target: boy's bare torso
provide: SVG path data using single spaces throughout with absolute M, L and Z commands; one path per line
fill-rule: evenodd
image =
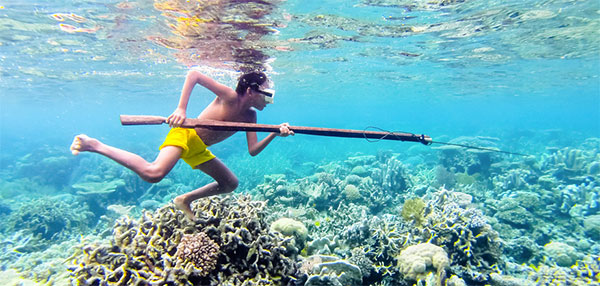
M 241 110 L 239 101 L 227 102 L 219 98 L 215 98 L 202 112 L 197 118 L 200 119 L 239 122 L 247 122 L 254 123 L 255 113 L 252 109 Z M 195 130 L 198 135 L 207 146 L 213 145 L 226 139 L 236 133 L 235 131 L 216 131 L 200 128 L 195 128 Z

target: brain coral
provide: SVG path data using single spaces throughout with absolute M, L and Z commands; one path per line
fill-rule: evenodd
M 414 280 L 418 280 L 423 279 L 432 272 L 432 266 L 436 271 L 434 272 L 438 273 L 438 281 L 444 278 L 444 270 L 449 264 L 448 256 L 444 249 L 438 246 L 428 243 L 422 243 L 416 245 L 410 246 L 403 250 L 398 257 L 398 266 L 401 272 L 407 279 Z
M 280 218 L 271 224 L 271 230 L 279 232 L 286 236 L 292 236 L 296 237 L 299 241 L 305 241 L 308 235 L 308 231 L 305 225 L 301 222 L 288 218 Z
M 220 248 L 218 244 L 211 240 L 205 233 L 201 232 L 196 234 L 184 234 L 177 248 L 176 256 L 186 261 L 191 261 L 199 271 L 200 276 L 205 276 L 215 269 Z

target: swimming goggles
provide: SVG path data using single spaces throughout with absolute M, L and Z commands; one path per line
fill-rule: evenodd
M 272 104 L 274 101 L 275 90 L 271 89 L 266 89 L 262 90 L 258 89 L 256 91 L 261 94 L 264 95 L 265 102 L 268 104 Z

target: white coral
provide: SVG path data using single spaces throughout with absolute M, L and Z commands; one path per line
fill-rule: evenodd
M 441 275 L 443 271 L 449 264 L 449 259 L 446 252 L 441 247 L 428 243 L 423 243 L 407 247 L 407 248 L 402 251 L 398 257 L 398 266 L 401 272 L 407 279 L 416 280 L 424 279 L 427 275 L 434 271 L 426 271 L 432 267 L 436 270 L 435 272 Z

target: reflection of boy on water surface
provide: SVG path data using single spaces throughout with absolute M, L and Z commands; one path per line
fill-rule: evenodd
M 143 179 L 149 182 L 154 183 L 161 181 L 172 169 L 180 158 L 193 168 L 198 169 L 212 177 L 216 181 L 202 187 L 174 198 L 174 202 L 191 220 L 196 219 L 191 209 L 191 202 L 204 197 L 231 192 L 238 187 L 238 179 L 226 166 L 206 148 L 220 142 L 236 133 L 227 131 L 215 131 L 199 128 L 193 129 L 177 128 L 183 123 L 186 116 L 187 105 L 192 91 L 196 84 L 200 84 L 214 93 L 216 97 L 202 112 L 197 118 L 202 119 L 256 123 L 256 110 L 263 110 L 268 103 L 272 103 L 274 92 L 268 89 L 269 83 L 265 74 L 261 72 L 252 72 L 241 75 L 236 90 L 230 88 L 197 71 L 193 70 L 188 73 L 185 81 L 178 106 L 172 114 L 168 117 L 167 122 L 172 128 L 160 148 L 160 152 L 154 162 L 148 162 L 139 155 L 107 145 L 83 134 L 75 136 L 74 140 L 70 148 L 75 155 L 83 151 L 98 153 L 111 159 L 135 172 Z M 280 125 L 280 134 L 271 133 L 259 142 L 255 132 L 246 132 L 248 151 L 253 156 L 258 154 L 277 136 L 283 136 L 294 135 L 293 131 L 289 130 L 287 122 Z
M 178 51 L 175 55 L 180 61 L 187 65 L 208 65 L 218 68 L 228 67 L 244 71 L 262 69 L 265 62 L 269 60 L 269 56 L 262 51 L 271 43 L 259 41 L 265 35 L 276 32 L 272 27 L 277 25 L 273 20 L 266 17 L 271 14 L 279 1 L 241 1 L 223 0 L 201 1 L 167 0 L 154 3 L 155 8 L 163 12 L 162 15 L 168 18 L 169 27 L 176 36 L 153 36 L 148 38 L 155 43 Z

